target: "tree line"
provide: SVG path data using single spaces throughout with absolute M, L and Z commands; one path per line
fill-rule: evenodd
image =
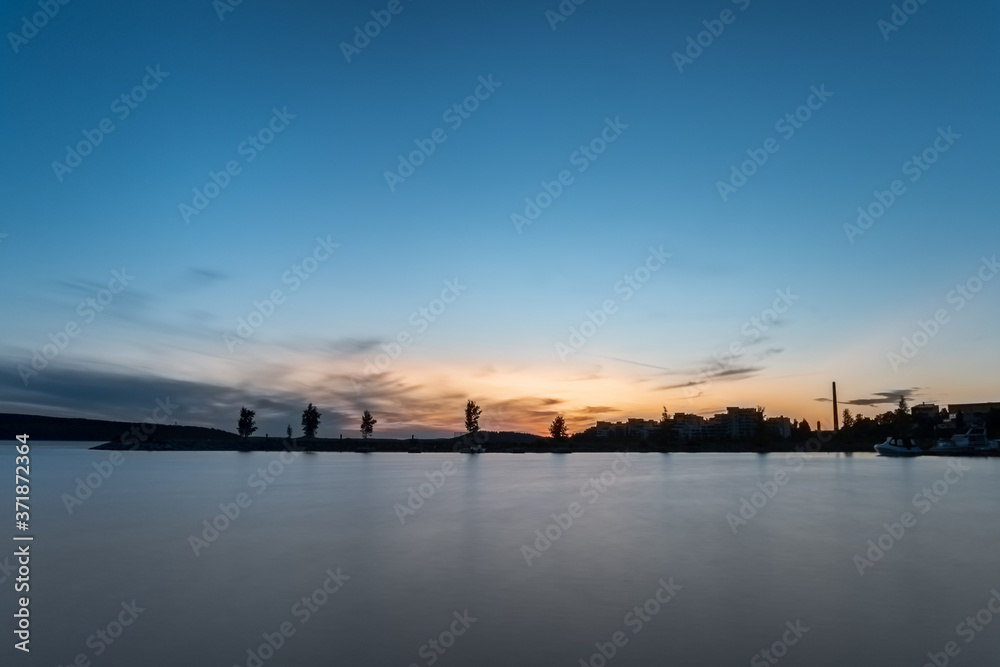
M 308 438 L 315 438 L 320 422 L 321 412 L 310 402 L 302 414 L 301 422 L 303 437 Z M 244 438 L 248 438 L 258 429 L 256 425 L 256 412 L 243 406 L 240 411 L 237 428 L 238 434 Z M 464 413 L 465 421 L 465 427 L 468 433 L 473 434 L 479 432 L 479 420 L 482 414 L 482 408 L 474 401 L 470 399 L 466 404 Z M 549 427 L 550 435 L 556 440 L 562 440 L 568 437 L 566 422 L 562 415 L 556 415 Z M 360 430 L 363 439 L 370 437 L 378 420 L 374 418 L 369 410 L 365 409 L 361 417 Z M 290 423 L 287 427 L 287 437 L 292 438 L 292 428 Z

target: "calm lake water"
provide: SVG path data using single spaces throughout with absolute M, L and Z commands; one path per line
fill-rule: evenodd
M 994 665 L 1000 652 L 1000 621 L 989 609 L 1000 605 L 1000 460 L 894 459 L 824 455 L 789 461 L 784 455 L 660 454 L 484 455 L 308 454 L 246 453 L 123 452 L 121 464 L 69 513 L 65 502 L 112 453 L 86 450 L 76 443 L 32 443 L 31 615 L 33 632 L 30 657 L 13 649 L 13 575 L 2 569 L 4 665 L 69 665 L 81 655 L 93 666 L 286 666 L 734 665 L 885 666 L 930 664 L 929 652 L 953 665 Z M 13 445 L 0 448 L 9 547 L 0 550 L 0 565 L 13 563 Z M 213 518 L 222 531 L 205 531 Z

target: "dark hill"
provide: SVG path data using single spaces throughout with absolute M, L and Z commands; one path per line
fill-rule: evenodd
M 134 426 L 140 426 L 142 422 L 125 422 L 76 418 L 66 418 L 6 413 L 0 413 L 0 441 L 13 440 L 17 435 L 26 434 L 33 440 L 94 441 L 120 441 L 123 435 L 130 432 Z M 238 439 L 236 434 L 212 428 L 177 425 L 157 425 L 152 437 L 159 439 L 173 439 L 215 441 Z

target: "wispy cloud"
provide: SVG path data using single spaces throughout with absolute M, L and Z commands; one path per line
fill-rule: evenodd
M 332 340 L 327 343 L 327 347 L 331 350 L 349 355 L 363 354 L 377 348 L 379 344 L 384 343 L 381 339 L 373 337 L 363 338 L 358 338 L 346 337 Z
M 228 275 L 215 270 L 196 267 L 189 267 L 183 271 L 179 281 L 183 287 L 187 289 L 195 289 L 207 287 L 228 279 Z
M 763 371 L 764 367 L 754 366 L 747 366 L 728 368 L 724 368 L 718 365 L 715 369 L 707 369 L 697 374 L 696 379 L 685 382 L 661 386 L 654 388 L 657 390 L 671 390 L 695 387 L 705 385 L 717 380 L 740 380 L 755 376 Z
M 873 396 L 867 398 L 847 399 L 838 398 L 838 404 L 843 405 L 868 406 L 890 405 L 894 406 L 898 404 L 900 398 L 905 398 L 909 400 L 921 389 L 918 387 L 906 389 L 896 389 L 880 392 L 875 392 Z M 832 402 L 832 397 L 820 397 L 813 400 L 820 402 Z

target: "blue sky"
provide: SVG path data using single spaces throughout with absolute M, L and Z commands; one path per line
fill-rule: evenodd
M 311 400 L 327 413 L 320 434 L 353 433 L 360 410 L 373 409 L 385 434 L 459 432 L 465 397 L 480 400 L 497 428 L 539 431 L 558 412 L 580 429 L 597 418 L 654 417 L 662 410 L 711 413 L 730 405 L 766 405 L 769 414 L 829 421 L 824 397 L 832 380 L 868 414 L 888 408 L 901 393 L 919 401 L 993 400 L 999 281 L 989 282 L 959 311 L 947 295 L 997 252 L 997 7 L 988 2 L 926 2 L 886 39 L 877 22 L 891 19 L 892 3 L 688 2 L 674 8 L 651 2 L 585 2 L 553 30 L 546 15 L 558 2 L 484 3 L 401 1 L 402 10 L 348 63 L 340 45 L 389 3 L 244 2 L 220 18 L 211 1 L 156 6 L 69 2 L 28 39 L 11 38 L 40 7 L 36 2 L 9 2 L 0 13 L 6 39 L 0 176 L 6 187 L 0 269 L 4 318 L 2 410 L 139 419 L 168 393 L 183 406 L 178 420 L 232 428 L 239 405 L 256 406 L 263 430 L 278 431 Z M 277 288 L 287 299 L 233 352 L 223 337 Z M 510 218 L 567 169 L 574 179 L 539 217 L 518 233 Z M 562 360 L 556 348 L 609 297 L 619 307 L 579 350 Z M 907 189 L 869 229 L 849 240 L 845 228 L 898 178 Z M 779 147 L 737 191 L 722 199 L 717 185 L 771 137 Z M 392 191 L 385 175 L 439 127 L 448 138 Z M 124 267 L 136 277 L 89 323 L 76 310 Z M 179 209 L 233 160 L 240 172 L 188 223 Z M 912 358 L 894 365 L 889 355 L 941 308 L 949 318 Z M 26 383 L 20 370 L 71 320 L 81 332 Z M 660 247 L 671 256 L 629 300 L 614 287 Z M 296 290 L 282 277 L 315 251 L 318 237 L 340 246 Z M 115 127 L 70 173 L 52 167 L 105 119 Z M 732 20 L 682 72 L 673 58 L 726 10 Z M 778 289 L 799 297 L 757 341 L 740 331 L 772 306 Z M 423 331 L 410 317 L 440 295 L 447 279 L 466 287 Z M 949 130 L 955 138 L 915 183 L 902 166 Z M 808 101 L 813 87 L 832 93 L 790 137 L 774 125 Z M 621 132 L 582 172 L 578 150 L 600 136 L 609 118 Z M 413 340 L 386 368 L 364 376 L 364 367 L 403 331 Z M 244 141 L 270 124 L 277 109 L 285 127 L 250 162 Z M 120 100 L 159 67 L 162 80 L 123 119 Z M 457 129 L 444 114 L 478 89 L 482 97 Z M 722 368 L 711 360 L 736 342 L 746 349 Z M 497 83 L 487 96 L 479 77 Z

